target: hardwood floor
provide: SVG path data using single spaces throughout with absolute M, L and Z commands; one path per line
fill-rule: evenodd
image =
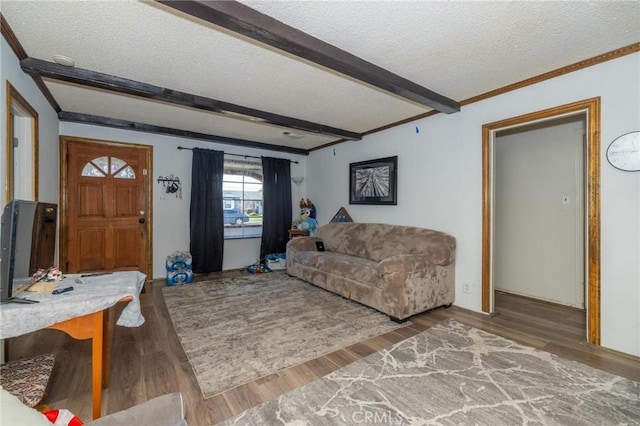
M 177 338 L 162 297 L 161 287 L 167 284 L 163 279 L 147 285 L 147 292 L 141 296 L 142 311 L 147 322 L 140 328 L 115 327 L 114 322 L 123 307 L 113 307 L 111 314 L 112 333 L 110 383 L 103 393 L 103 414 L 114 413 L 168 392 L 181 391 L 185 398 L 187 420 L 190 425 L 211 425 L 235 415 L 255 405 L 310 382 L 352 362 L 423 331 L 443 320 L 452 317 L 465 324 L 632 379 L 640 382 L 640 359 L 589 344 L 585 340 L 585 313 L 581 311 L 506 294 L 496 294 L 497 316 L 491 317 L 456 307 L 436 309 L 411 318 L 413 324 L 246 384 L 204 400 L 190 365 Z M 77 341 L 59 331 L 43 330 L 8 340 L 7 360 L 43 353 L 56 353 L 56 363 L 47 396 L 43 402 L 54 408 L 67 408 L 87 422 L 91 417 L 91 372 L 90 341 Z M 241 275 L 240 271 L 232 271 L 201 278 Z

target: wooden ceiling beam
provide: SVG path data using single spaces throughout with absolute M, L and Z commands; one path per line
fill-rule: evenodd
M 184 0 L 155 0 L 160 3 L 190 15 L 291 54 L 371 85 L 398 96 L 445 113 L 453 113 L 460 110 L 460 104 L 456 101 L 446 97 L 347 52 L 236 1 Z
M 172 128 L 141 123 L 125 120 L 72 112 L 60 111 L 57 118 L 61 121 L 95 125 L 141 132 L 167 135 L 191 139 L 201 140 L 251 148 L 262 149 L 272 151 L 286 152 L 301 155 L 309 155 L 309 150 L 299 148 L 282 146 L 247 140 L 239 139 Z
M 157 86 L 150 84 L 76 67 L 70 67 L 51 62 L 33 58 L 27 58 L 19 61 L 23 71 L 33 76 L 44 77 L 140 97 L 217 113 L 225 115 L 231 118 L 238 118 L 300 131 L 352 140 L 362 140 L 362 134 L 307 121 L 233 104 L 227 102 Z

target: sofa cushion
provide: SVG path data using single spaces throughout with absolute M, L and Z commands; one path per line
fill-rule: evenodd
M 421 254 L 426 256 L 428 261 L 436 265 L 446 265 L 454 260 L 456 242 L 454 237 L 443 232 L 422 228 L 384 224 L 360 223 L 331 223 L 319 228 L 317 235 L 322 239 L 326 250 L 371 259 L 377 261 L 396 255 L 407 254 Z
M 86 424 L 86 426 L 129 426 L 133 425 L 176 426 L 186 426 L 183 398 L 180 392 L 166 394 L 152 399 L 125 410 L 114 413 L 100 418 Z
M 7 425 L 34 426 L 50 426 L 52 425 L 43 414 L 32 408 L 27 406 L 14 395 L 0 387 L 0 425 Z
M 377 262 L 365 258 L 327 251 L 322 252 L 314 251 L 299 252 L 295 256 L 295 261 L 303 265 L 353 280 L 374 285 L 379 282 L 379 276 L 376 268 Z

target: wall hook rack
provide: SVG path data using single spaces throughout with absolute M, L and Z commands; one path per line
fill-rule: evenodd
M 177 199 L 178 198 L 182 199 L 182 185 L 180 181 L 179 177 L 175 176 L 172 174 L 165 177 L 159 176 L 157 179 L 158 184 L 162 183 L 162 184 L 165 189 L 166 193 L 171 194 L 175 194 Z
M 180 181 L 179 177 L 174 177 L 174 175 L 170 175 L 166 177 L 160 176 L 157 179 L 158 184 L 159 183 L 163 183 L 165 185 L 168 183 L 174 183 L 172 182 L 180 183 Z

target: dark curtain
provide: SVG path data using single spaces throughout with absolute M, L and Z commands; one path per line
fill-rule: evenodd
M 261 260 L 268 254 L 275 254 L 285 252 L 288 239 L 288 231 L 291 227 L 292 217 L 291 181 L 290 160 L 263 157 L 262 162 L 264 179 L 263 186 L 264 209 L 263 216 L 263 229 L 260 256 Z
M 191 198 L 190 209 L 190 250 L 192 257 L 192 267 L 194 273 L 208 273 L 222 270 L 224 242 L 223 206 L 223 192 L 224 152 L 194 148 L 193 153 Z

